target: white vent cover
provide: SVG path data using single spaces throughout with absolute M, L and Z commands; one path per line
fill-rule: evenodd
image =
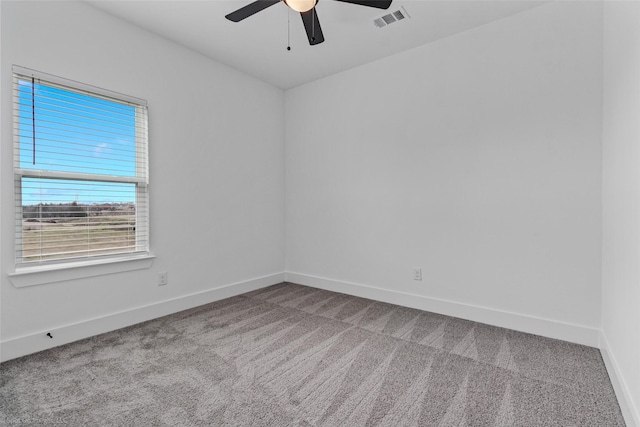
M 391 24 L 405 19 L 410 18 L 404 7 L 401 8 L 393 12 L 384 15 L 378 18 L 374 19 L 373 23 L 376 27 L 381 28 Z

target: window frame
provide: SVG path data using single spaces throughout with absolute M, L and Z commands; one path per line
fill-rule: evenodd
M 15 222 L 14 248 L 15 272 L 9 275 L 17 287 L 54 281 L 66 280 L 63 274 L 61 280 L 47 280 L 44 276 L 39 279 L 33 277 L 26 280 L 22 276 L 34 273 L 38 275 L 61 269 L 75 269 L 70 278 L 77 278 L 150 267 L 153 257 L 150 253 L 149 228 L 149 183 L 148 108 L 147 101 L 141 99 L 49 74 L 18 66 L 12 65 L 13 131 L 14 218 Z M 41 169 L 24 169 L 20 167 L 20 136 L 19 115 L 15 113 L 20 106 L 18 90 L 19 81 L 26 78 L 40 80 L 46 85 L 100 99 L 129 104 L 135 108 L 135 122 L 136 172 L 135 176 L 122 176 L 45 170 Z M 142 250 L 101 255 L 92 255 L 25 262 L 22 257 L 23 229 L 22 178 L 57 179 L 90 182 L 135 184 L 136 205 L 135 228 L 136 249 L 140 246 Z M 103 264 L 110 266 L 106 268 L 97 269 L 93 266 Z M 127 261 L 134 261 L 133 263 L 121 264 Z M 145 209 L 139 209 L 140 204 Z M 91 267 L 88 271 L 85 267 Z

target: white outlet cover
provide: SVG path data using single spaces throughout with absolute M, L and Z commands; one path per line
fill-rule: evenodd
M 167 285 L 168 283 L 168 274 L 165 272 L 162 272 L 158 273 L 158 285 L 160 286 Z

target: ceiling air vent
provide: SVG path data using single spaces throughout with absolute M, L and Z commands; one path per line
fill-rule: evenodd
M 403 6 L 401 8 L 393 12 L 384 15 L 378 18 L 374 19 L 374 25 L 379 28 L 381 28 L 391 24 L 410 17 Z

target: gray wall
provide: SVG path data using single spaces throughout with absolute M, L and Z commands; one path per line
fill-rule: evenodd
M 561 338 L 596 345 L 600 320 L 602 45 L 602 5 L 595 2 L 556 2 L 406 52 L 286 91 L 286 176 L 287 272 L 300 280 L 338 289 L 345 286 L 405 303 L 422 300 L 426 309 L 443 309 L 453 314 L 548 335 L 569 326 Z M 412 267 L 423 267 L 423 281 L 413 281 Z
M 626 393 L 629 400 L 625 402 L 619 392 L 621 404 L 630 425 L 632 416 L 636 425 L 640 424 L 640 210 L 640 2 L 606 2 L 604 8 L 604 94 L 603 149 L 603 226 L 602 326 L 603 336 L 602 347 L 610 359 L 609 368 L 612 379 L 619 382 L 618 388 Z
M 2 341 L 6 342 L 64 326 L 77 325 L 73 338 L 82 335 L 82 323 L 106 316 L 103 328 L 118 327 L 109 316 L 276 273 L 282 274 L 284 267 L 284 153 L 284 96 L 282 91 L 112 17 L 80 2 L 2 2 L 2 71 L 1 216 L 2 241 L 1 245 Z M 150 200 L 151 249 L 157 257 L 150 269 L 19 288 L 13 286 L 7 275 L 14 270 L 11 79 L 12 63 L 145 99 L 149 102 Z M 169 272 L 169 286 L 157 287 L 157 271 Z M 179 310 L 183 306 L 166 304 L 168 311 Z

